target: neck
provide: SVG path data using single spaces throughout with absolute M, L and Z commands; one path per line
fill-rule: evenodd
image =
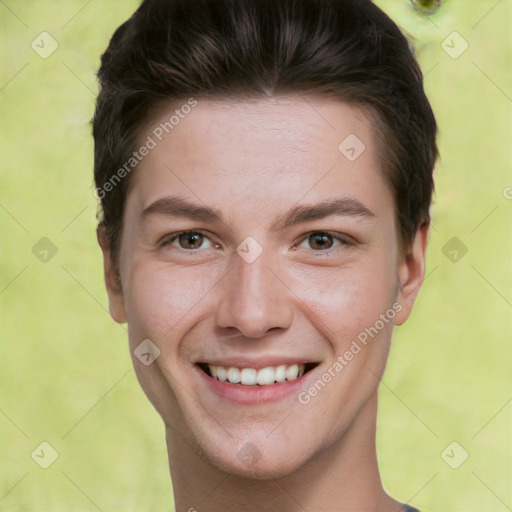
M 325 510 L 341 512 L 373 511 L 378 512 L 400 512 L 401 504 L 388 496 L 383 489 L 378 469 L 375 441 L 377 406 L 376 393 L 368 401 L 343 436 L 316 454 L 305 464 L 292 473 L 280 478 L 265 480 L 254 480 L 227 473 L 219 469 L 181 440 L 172 429 L 167 429 L 167 440 L 170 470 L 172 478 L 176 512 L 204 511 L 213 512 L 252 512 L 274 511 L 293 512 L 307 510 Z

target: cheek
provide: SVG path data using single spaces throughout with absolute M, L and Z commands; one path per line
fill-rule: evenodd
M 178 334 L 183 331 L 192 318 L 194 310 L 200 307 L 201 301 L 208 293 L 212 285 L 212 281 L 199 271 L 197 267 L 170 268 L 168 264 L 160 264 L 156 262 L 141 261 L 133 264 L 128 280 L 125 298 L 129 328 L 134 337 L 148 337 L 158 343 L 164 342 L 170 338 L 177 338 Z
M 366 329 L 374 325 L 379 319 L 381 314 L 385 314 L 391 308 L 396 296 L 393 268 L 387 258 L 374 258 L 366 264 L 356 264 L 348 266 L 306 272 L 297 277 L 296 285 L 300 286 L 301 292 L 300 296 L 310 313 L 316 315 L 318 327 L 337 349 L 344 346 Z M 388 331 L 391 327 L 391 323 L 387 322 L 383 331 Z

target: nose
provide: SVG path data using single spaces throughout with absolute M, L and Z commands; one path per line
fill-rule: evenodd
M 250 338 L 260 338 L 272 329 L 287 329 L 292 323 L 294 314 L 293 293 L 286 285 L 281 278 L 278 264 L 275 259 L 264 251 L 255 261 L 248 263 L 237 254 L 233 255 L 232 267 L 224 278 L 220 282 L 217 292 L 218 305 L 216 311 L 216 320 L 219 327 L 238 330 L 240 335 Z

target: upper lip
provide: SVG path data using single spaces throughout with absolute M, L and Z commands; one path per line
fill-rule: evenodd
M 218 366 L 222 366 L 227 368 L 231 367 L 242 368 L 252 368 L 259 369 L 269 367 L 276 367 L 281 365 L 304 364 L 316 365 L 320 362 L 307 358 L 287 357 L 266 357 L 264 358 L 255 359 L 245 358 L 224 358 L 204 360 L 197 361 L 197 364 L 205 364 Z

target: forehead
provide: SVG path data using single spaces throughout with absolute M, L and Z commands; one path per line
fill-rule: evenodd
M 197 104 L 191 108 L 183 108 L 187 101 L 162 107 L 139 135 L 139 146 L 151 139 L 154 146 L 140 162 L 134 175 L 128 201 L 141 211 L 149 204 L 168 194 L 177 195 L 226 209 L 233 208 L 261 219 L 273 209 L 300 202 L 315 203 L 331 195 L 345 194 L 373 205 L 375 209 L 392 207 L 391 195 L 383 178 L 372 122 L 360 108 L 334 99 L 300 96 L 285 96 L 246 101 L 197 100 Z

